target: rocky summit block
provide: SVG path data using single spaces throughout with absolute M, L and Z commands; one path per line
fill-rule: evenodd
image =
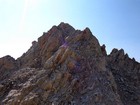
M 0 59 L 0 105 L 139 105 L 140 103 L 140 68 L 140 64 L 133 59 L 130 59 L 126 53 L 125 55 L 122 49 L 120 50 L 114 49 L 111 54 L 107 55 L 104 44 L 101 47 L 97 39 L 92 33 L 89 28 L 86 28 L 82 31 L 76 30 L 68 24 L 62 22 L 57 26 L 53 26 L 48 32 L 44 32 L 42 36 L 38 38 L 38 41 L 33 41 L 31 46 L 29 50 L 16 60 L 9 56 L 4 57 Z

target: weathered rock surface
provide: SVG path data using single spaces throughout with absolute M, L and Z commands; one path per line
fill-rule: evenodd
M 125 54 L 123 49 L 119 50 L 115 49 L 113 49 L 111 53 L 108 57 L 108 67 L 112 72 L 116 82 L 118 88 L 117 89 L 121 99 L 124 104 L 125 105 L 140 105 L 140 64 L 133 59 L 130 59 L 127 54 Z
M 140 64 L 135 61 L 127 56 L 129 55 L 125 55 L 123 50 L 118 51 L 117 49 L 114 49 L 110 55 L 107 55 L 105 48 L 105 45 L 101 46 L 95 36 L 94 37 L 88 27 L 82 31 L 76 30 L 70 25 L 62 22 L 59 26 L 53 26 L 49 31 L 38 38 L 38 41 L 33 41 L 30 49 L 20 57 L 16 60 L 9 56 L 7 57 L 0 58 L 0 104 L 3 105 L 139 105 L 140 103 L 140 68 Z
M 0 78 L 1 81 L 0 82 L 12 74 L 13 72 L 14 71 L 18 69 L 18 65 L 15 59 L 8 55 L 7 56 L 0 58 L 0 75 L 1 73 Z

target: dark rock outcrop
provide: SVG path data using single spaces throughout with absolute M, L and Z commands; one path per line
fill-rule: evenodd
M 140 94 L 140 88 L 139 84 L 140 78 L 139 74 L 140 72 L 140 64 L 135 61 L 127 56 L 129 55 L 125 55 L 123 50 L 114 49 L 110 55 L 107 55 L 105 48 L 105 45 L 101 46 L 95 36 L 91 32 L 88 27 L 82 31 L 76 30 L 70 25 L 62 22 L 59 26 L 53 26 L 49 31 L 38 38 L 38 41 L 33 41 L 31 46 L 29 50 L 16 60 L 8 56 L 0 59 L 0 66 L 1 76 L 4 72 L 5 76 L 0 79 L 0 104 L 3 105 L 133 105 L 140 105 L 140 100 L 139 98 Z
M 16 60 L 10 56 L 8 54 L 7 56 L 0 58 L 0 75 L 1 73 L 0 78 L 1 81 L 0 82 L 11 75 L 13 72 L 14 71 L 18 69 L 18 65 Z
M 140 103 L 140 64 L 133 59 L 130 59 L 127 54 L 125 54 L 123 49 L 119 50 L 115 49 L 113 49 L 111 53 L 108 57 L 108 67 L 111 71 L 112 72 L 116 82 L 118 88 L 117 89 L 121 99 L 124 104 L 125 105 L 139 105 Z

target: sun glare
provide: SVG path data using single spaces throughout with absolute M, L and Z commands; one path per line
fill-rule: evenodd
M 24 30 L 25 23 L 26 21 L 26 17 L 28 10 L 28 9 L 33 8 L 36 6 L 37 6 L 38 2 L 38 0 L 24 0 L 24 5 L 21 18 L 19 29 L 20 32 L 23 32 Z
M 37 5 L 37 1 L 39 0 L 25 0 L 26 4 L 27 2 L 29 6 L 33 6 Z

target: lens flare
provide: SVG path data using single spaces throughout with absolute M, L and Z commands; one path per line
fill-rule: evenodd
M 19 28 L 19 31 L 22 32 L 24 31 L 24 29 L 26 21 L 27 13 L 30 8 L 34 8 L 38 3 L 37 1 L 39 0 L 24 0 L 24 5 L 22 14 Z

